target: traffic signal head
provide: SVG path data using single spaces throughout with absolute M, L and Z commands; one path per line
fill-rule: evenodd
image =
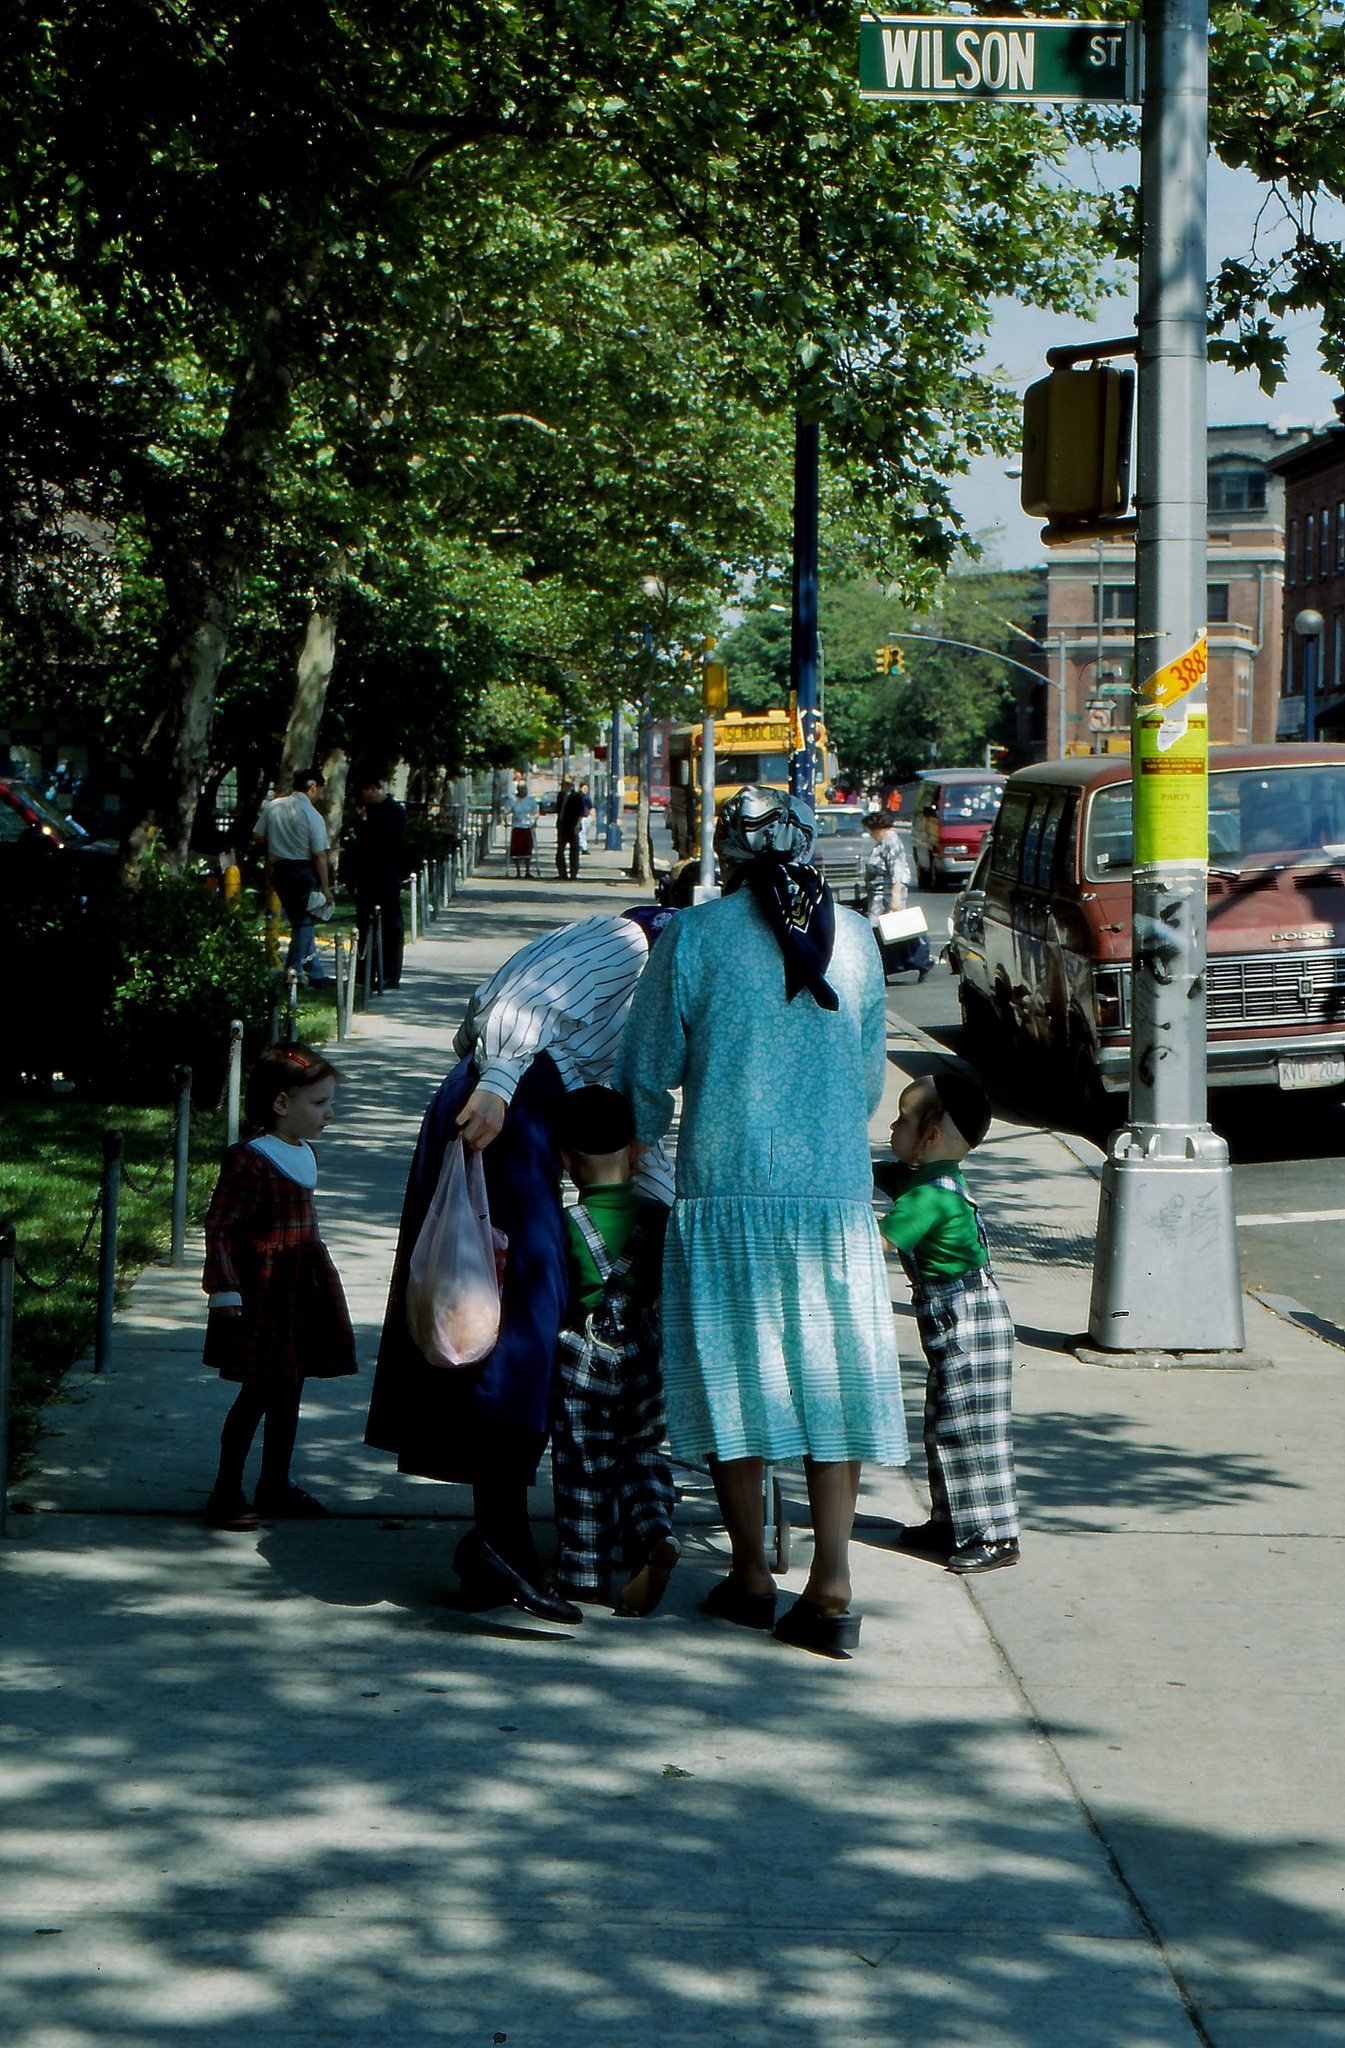
M 1125 515 L 1129 496 L 1130 433 L 1135 373 L 1095 362 L 1081 368 L 1058 369 L 1028 388 L 1023 401 L 1023 448 L 1021 503 L 1025 512 L 1061 523 L 1116 519 Z
M 892 672 L 905 674 L 906 669 L 906 663 L 903 651 L 899 648 L 891 648 L 890 653 L 890 668 Z
M 727 669 L 722 663 L 706 663 L 703 673 L 703 707 L 706 713 L 721 714 L 727 710 Z
M 886 674 L 891 672 L 893 664 L 893 650 L 887 646 L 881 646 L 876 651 L 876 663 L 877 673 Z

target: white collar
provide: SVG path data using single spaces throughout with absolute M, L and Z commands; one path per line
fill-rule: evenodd
M 251 1145 L 288 1177 L 307 1190 L 315 1189 L 317 1181 L 317 1157 L 311 1146 L 305 1140 L 296 1145 L 269 1134 L 250 1140 Z

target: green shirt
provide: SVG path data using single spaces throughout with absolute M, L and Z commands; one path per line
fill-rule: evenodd
M 592 1186 L 580 1191 L 579 1200 L 597 1229 L 610 1258 L 619 1258 L 633 1229 L 645 1199 L 632 1180 L 624 1183 Z M 586 1313 L 601 1299 L 603 1285 L 591 1252 L 571 1213 L 567 1211 L 565 1217 L 567 1241 L 572 1273 L 571 1305 Z
M 878 1226 L 885 1240 L 912 1262 L 921 1279 L 936 1286 L 988 1265 L 989 1255 L 981 1242 L 975 1210 L 956 1165 L 945 1161 L 914 1169 L 897 1162 L 875 1167 L 874 1184 L 893 1199 L 893 1208 Z M 929 1184 L 936 1179 L 954 1180 L 960 1192 Z

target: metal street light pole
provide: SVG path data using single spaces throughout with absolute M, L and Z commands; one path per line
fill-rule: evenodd
M 1102 1181 L 1089 1334 L 1102 1353 L 1227 1353 L 1243 1349 L 1244 1331 L 1231 1173 L 1226 1146 L 1207 1124 L 1205 963 L 1208 842 L 1208 746 L 1206 690 L 1206 351 L 1207 0 L 1144 0 L 1145 82 L 1141 137 L 1141 236 L 1138 356 L 1138 508 L 1133 801 L 1131 1068 L 1129 1122 L 1110 1139 Z
M 1322 613 L 1312 609 L 1305 609 L 1296 614 L 1293 631 L 1302 639 L 1302 670 L 1305 720 L 1304 739 L 1309 742 L 1316 740 L 1316 695 L 1320 686 L 1322 637 L 1325 623 Z
M 802 736 L 802 747 L 791 752 L 790 790 L 810 805 L 814 803 L 817 765 L 818 699 L 818 521 L 819 427 L 797 418 L 795 425 L 793 561 L 793 598 L 790 672 L 792 697 Z

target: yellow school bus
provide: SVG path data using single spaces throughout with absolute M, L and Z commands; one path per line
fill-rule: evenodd
M 791 748 L 791 720 L 786 710 L 771 709 L 763 713 L 730 712 L 715 720 L 715 809 L 739 787 L 752 784 L 788 789 Z M 676 728 L 669 737 L 669 822 L 678 859 L 699 853 L 699 794 L 702 729 L 699 724 Z

